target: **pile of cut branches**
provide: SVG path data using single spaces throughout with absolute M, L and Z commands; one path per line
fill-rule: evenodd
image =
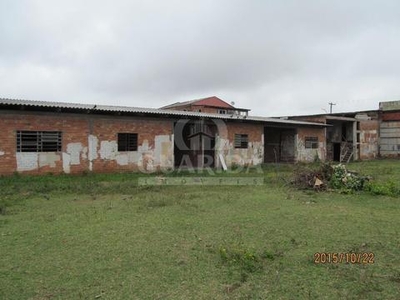
M 330 164 L 326 163 L 322 163 L 317 166 L 313 165 L 305 166 L 306 165 L 301 165 L 296 168 L 294 172 L 293 185 L 300 189 L 326 190 L 328 188 L 333 172 L 333 168 Z

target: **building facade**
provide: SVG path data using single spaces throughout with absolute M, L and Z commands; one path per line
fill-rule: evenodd
M 378 111 L 366 111 L 360 112 L 316 115 L 290 117 L 290 119 L 299 120 L 304 120 L 312 122 L 317 122 L 327 125 L 325 135 L 325 145 L 326 143 L 325 154 L 326 160 L 330 161 L 347 162 L 354 160 L 358 160 L 373 159 L 379 157 L 379 115 Z
M 209 97 L 173 105 L 160 109 L 75 104 L 6 99 L 0 99 L 0 175 L 9 175 L 17 172 L 26 174 L 102 172 L 151 172 L 174 169 L 193 169 L 216 168 L 224 169 L 234 166 L 253 166 L 265 163 L 280 163 L 309 162 L 321 160 L 345 162 L 383 157 L 400 157 L 400 101 L 382 102 L 379 110 L 347 113 L 271 118 L 249 116 L 246 109 L 238 109 L 216 97 Z M 198 106 L 207 111 L 199 111 Z
M 27 174 L 101 172 L 136 171 L 147 172 L 177 168 L 223 168 L 235 165 L 250 166 L 272 161 L 277 162 L 311 161 L 318 157 L 323 160 L 326 147 L 324 139 L 326 125 L 304 121 L 284 120 L 273 118 L 252 117 L 236 114 L 221 114 L 163 109 L 154 109 L 30 101 L 6 99 L 0 99 L 0 175 L 8 175 L 16 172 Z

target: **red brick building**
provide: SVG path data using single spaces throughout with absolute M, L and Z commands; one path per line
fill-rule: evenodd
M 272 118 L 254 117 L 230 111 L 226 114 L 164 109 L 155 109 L 78 104 L 4 99 L 0 99 L 0 174 L 11 174 L 15 172 L 32 174 L 55 173 L 80 173 L 86 171 L 100 172 L 133 171 L 150 172 L 161 169 L 184 168 L 218 168 L 234 165 L 255 165 L 272 161 L 310 161 L 316 158 L 325 159 L 325 124 Z
M 162 107 L 160 109 L 167 109 L 185 111 L 204 112 L 209 113 L 224 114 L 237 115 L 241 115 L 248 116 L 249 109 L 239 108 L 234 107 L 233 105 L 226 102 L 215 96 L 193 100 L 182 102 L 177 102 L 173 104 Z

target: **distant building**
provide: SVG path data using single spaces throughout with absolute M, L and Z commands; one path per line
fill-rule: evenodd
M 379 105 L 380 111 L 380 122 L 379 131 L 380 135 L 379 150 L 380 155 L 384 157 L 400 157 L 400 101 L 389 101 L 385 102 L 381 102 Z
M 358 160 L 373 159 L 379 156 L 379 111 L 362 111 L 360 112 L 355 112 L 328 114 L 324 114 L 300 116 L 292 116 L 287 118 L 294 120 L 299 120 L 322 123 L 327 125 L 324 142 L 326 146 L 325 151 L 325 156 L 328 161 L 348 162 L 352 160 Z M 312 143 L 313 137 L 308 137 L 305 143 Z
M 199 99 L 182 102 L 177 102 L 173 104 L 162 107 L 159 109 L 165 109 L 186 111 L 190 111 L 207 113 L 211 113 L 233 115 L 240 115 L 247 116 L 250 109 L 238 108 L 234 107 L 233 105 L 226 102 L 215 96 Z

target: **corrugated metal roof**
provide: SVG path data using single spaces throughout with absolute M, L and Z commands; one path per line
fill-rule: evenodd
M 208 118 L 212 119 L 235 120 L 282 124 L 326 127 L 326 125 L 324 124 L 302 121 L 287 120 L 275 118 L 248 116 L 220 114 L 207 113 L 161 109 L 133 107 L 86 104 L 41 101 L 0 98 L 0 106 L 19 106 L 43 108 L 51 108 L 68 109 L 97 112 L 117 112 L 132 113 L 154 115 L 161 115 L 173 117 L 185 117 Z
M 198 101 L 202 99 L 194 99 L 196 100 L 191 100 L 180 102 L 176 102 L 172 104 L 167 105 L 160 108 L 161 109 L 165 109 L 169 108 L 178 107 L 182 106 L 189 105 Z
M 89 109 L 93 108 L 94 105 L 90 104 L 78 104 L 74 103 L 56 102 L 42 101 L 32 100 L 14 99 L 4 98 L 0 98 L 0 104 L 7 105 L 11 105 L 22 106 L 20 105 L 28 106 L 45 107 L 64 108 L 85 109 Z
M 379 111 L 377 110 L 363 110 L 361 111 L 346 112 L 332 113 L 315 114 L 305 115 L 297 115 L 285 116 L 285 118 L 293 119 L 294 118 L 314 117 L 318 117 L 335 116 L 344 116 L 342 117 L 351 116 L 355 116 L 356 114 L 363 113 L 375 113 Z

